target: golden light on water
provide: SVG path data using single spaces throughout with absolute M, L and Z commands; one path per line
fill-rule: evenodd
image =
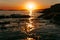
M 29 32 L 35 29 L 35 25 L 34 27 L 33 22 L 30 17 L 29 19 L 29 23 L 25 23 L 27 24 L 27 32 Z
M 34 26 L 30 23 L 27 23 L 27 32 L 29 32 L 33 30 L 34 30 Z
M 32 16 L 32 10 L 28 11 L 30 12 L 29 15 L 30 16 Z
M 34 27 L 33 22 L 31 19 L 33 19 L 33 15 L 32 11 L 36 9 L 37 9 L 37 7 L 36 3 L 32 2 L 29 2 L 25 4 L 25 8 L 29 11 L 28 15 L 32 17 L 29 18 L 29 22 L 27 23 L 26 24 L 26 33 L 27 33 L 35 29 L 35 25 Z
M 36 39 L 30 38 L 25 39 L 28 40 L 34 40 Z

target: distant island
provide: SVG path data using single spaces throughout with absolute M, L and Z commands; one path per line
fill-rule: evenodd
M 24 15 L 16 14 L 13 14 L 9 15 L 5 16 L 7 15 L 0 15 L 0 19 L 7 18 L 29 18 L 31 16 L 27 15 Z

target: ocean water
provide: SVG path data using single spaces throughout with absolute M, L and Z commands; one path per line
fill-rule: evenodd
M 36 18 L 40 15 L 42 14 L 40 13 L 36 13 L 34 14 L 35 13 L 32 14 L 33 16 L 29 18 L 8 18 L 0 19 L 0 23 L 7 22 L 9 23 L 1 24 L 0 25 L 0 40 L 60 40 L 60 29 L 59 25 L 53 24 L 50 20 L 46 20 L 42 18 Z M 0 15 L 5 15 L 18 14 L 25 15 L 29 15 L 29 12 L 13 11 L 0 11 Z

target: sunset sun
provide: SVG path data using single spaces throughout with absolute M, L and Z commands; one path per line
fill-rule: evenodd
M 29 12 L 29 16 L 33 16 L 32 11 L 36 9 L 37 9 L 37 7 L 36 3 L 32 2 L 29 2 L 25 4 L 25 10 L 26 8 Z
M 26 6 L 27 11 L 28 10 L 32 10 L 36 9 L 36 5 L 33 3 L 27 3 Z
M 35 5 L 33 4 L 28 4 L 27 7 L 28 9 L 33 10 Z

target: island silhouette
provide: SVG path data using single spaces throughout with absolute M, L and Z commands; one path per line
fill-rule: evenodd
M 27 15 L 23 15 L 17 14 L 12 14 L 10 15 L 0 15 L 0 19 L 7 18 L 29 18 L 31 16 Z
M 41 13 L 43 13 L 43 15 L 42 15 L 37 18 L 41 18 L 50 20 L 55 23 L 58 24 L 60 24 L 60 3 L 53 5 L 49 8 L 47 8 L 40 12 Z

